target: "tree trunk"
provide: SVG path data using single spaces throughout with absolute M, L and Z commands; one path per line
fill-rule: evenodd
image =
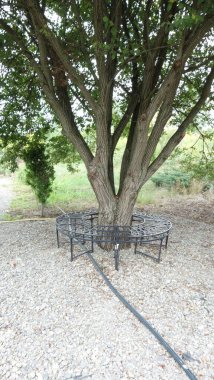
M 44 203 L 41 203 L 41 217 L 44 217 L 44 213 L 45 205 Z
M 106 226 L 115 224 L 115 218 L 117 207 L 117 200 L 114 194 L 109 181 L 108 174 L 104 172 L 102 167 L 100 166 L 91 165 L 88 173 L 88 177 L 96 196 L 98 202 L 99 208 L 99 216 L 98 221 L 99 225 L 106 225 Z
M 99 210 L 98 223 L 99 226 L 130 226 L 132 221 L 132 216 L 134 207 L 139 190 L 138 182 L 133 176 L 129 176 L 129 179 L 125 185 L 122 192 L 119 196 L 115 196 L 112 190 L 110 184 L 108 187 L 108 181 L 103 172 L 101 168 L 93 167 L 88 174 L 89 179 L 96 195 L 99 206 Z M 102 249 L 108 250 L 112 249 L 113 245 L 108 242 L 99 244 Z M 121 245 L 121 249 L 127 247 L 127 244 Z M 110 240 L 110 235 L 108 235 L 107 239 Z M 105 234 L 103 234 L 103 238 L 105 239 Z
M 104 172 L 102 167 L 95 166 L 91 166 L 88 172 L 88 177 L 95 193 L 98 202 L 99 208 L 99 216 L 98 221 L 99 225 L 107 226 L 110 225 L 116 225 L 127 226 L 131 224 L 131 220 L 134 207 L 137 197 L 139 190 L 139 183 L 138 178 L 141 176 L 136 176 L 129 174 L 129 178 L 124 184 L 123 190 L 119 196 L 115 195 L 109 182 L 107 173 Z

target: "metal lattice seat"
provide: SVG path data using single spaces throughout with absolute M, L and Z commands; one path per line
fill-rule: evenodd
M 85 212 L 77 212 L 64 214 L 56 218 L 56 227 L 58 247 L 59 247 L 59 232 L 67 236 L 70 240 L 71 256 L 71 260 L 73 260 L 73 246 L 74 242 L 85 244 L 85 242 L 91 242 L 90 249 L 86 249 L 84 253 L 93 252 L 93 246 L 95 242 L 99 245 L 106 244 L 110 244 L 113 246 L 115 262 L 115 268 L 118 269 L 119 265 L 119 255 L 120 247 L 125 245 L 134 244 L 134 252 L 147 256 L 159 262 L 160 262 L 162 246 L 167 247 L 169 232 L 172 226 L 171 222 L 160 216 L 148 215 L 138 212 L 133 213 L 132 218 L 131 226 L 121 226 L 117 225 L 107 226 L 102 226 L 98 225 L 98 212 L 94 211 L 87 211 Z M 159 242 L 157 255 L 153 255 L 138 250 L 138 246 L 141 246 L 145 244 L 153 244 Z

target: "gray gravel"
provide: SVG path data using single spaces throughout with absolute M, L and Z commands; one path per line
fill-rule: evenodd
M 122 306 L 105 285 L 87 258 L 82 257 L 72 262 L 69 261 L 69 248 L 65 243 L 60 249 L 56 249 L 55 228 L 54 221 L 42 221 L 0 224 L 0 361 L 0 379 L 21 379 L 57 380 L 76 379 L 111 379 L 180 380 L 188 378 L 148 331 Z M 147 258 L 133 254 L 133 250 L 122 251 L 119 272 L 114 271 L 114 262 L 112 253 L 104 253 L 96 247 L 95 256 L 112 282 L 127 298 L 155 327 L 185 361 L 187 365 L 199 379 L 214 379 L 214 340 L 213 336 L 214 314 L 213 270 L 214 262 L 214 242 L 213 225 L 188 220 L 176 217 L 172 221 L 174 225 L 170 238 L 167 253 L 163 252 L 162 262 L 158 264 Z

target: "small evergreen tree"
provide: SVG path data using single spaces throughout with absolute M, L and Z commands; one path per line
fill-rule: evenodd
M 44 207 L 50 194 L 52 190 L 52 185 L 54 178 L 54 169 L 50 159 L 48 155 L 45 150 L 45 144 L 41 142 L 37 142 L 32 141 L 28 145 L 23 152 L 23 157 L 26 166 L 25 170 L 26 178 L 26 183 L 31 186 L 38 200 L 42 206 L 42 216 L 44 216 Z

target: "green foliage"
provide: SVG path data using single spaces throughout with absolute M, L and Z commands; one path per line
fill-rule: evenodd
M 40 142 L 31 141 L 25 148 L 23 152 L 23 157 L 26 166 L 25 171 L 25 179 L 27 184 L 30 185 L 40 203 L 44 205 L 50 195 L 52 189 L 52 185 L 54 178 L 54 169 L 49 157 L 48 156 L 45 151 L 45 145 Z
M 178 149 L 177 147 L 169 159 L 157 173 L 152 178 L 153 183 L 160 187 L 168 187 L 169 189 L 177 185 L 189 190 L 191 186 L 193 179 L 202 183 L 203 183 L 202 187 L 205 190 L 213 186 L 214 180 L 214 150 L 213 139 L 214 135 L 212 129 L 206 124 L 200 127 L 203 131 L 203 135 L 199 128 L 194 133 L 190 131 L 187 135 L 185 140 Z M 172 132 L 170 129 L 163 138 L 168 139 Z M 161 149 L 162 141 L 160 141 L 157 149 Z
M 55 134 L 54 136 L 49 137 L 48 141 L 47 142 L 47 151 L 50 157 L 52 164 L 55 165 L 59 163 L 63 163 L 67 165 L 67 167 L 68 171 L 73 172 L 76 170 L 81 160 L 78 154 L 74 148 L 68 141 L 66 137 L 62 135 Z
M 170 189 L 174 186 L 179 184 L 180 185 L 185 188 L 189 188 L 192 178 L 193 178 L 192 174 L 188 174 L 177 170 L 172 170 L 172 169 L 168 171 L 163 171 L 155 174 L 151 179 L 154 184 L 158 187 L 166 187 Z
M 198 127 L 198 132 L 191 133 L 187 137 L 187 141 L 189 138 L 189 143 L 182 146 L 176 149 L 168 162 L 172 162 L 176 161 L 179 169 L 185 174 L 191 176 L 196 180 L 203 181 L 205 189 L 212 187 L 214 183 L 214 143 L 213 145 L 214 137 L 214 132 L 205 124 L 200 127 L 203 132 L 203 134 Z
M 75 2 L 59 2 L 51 0 L 39 3 L 42 9 L 46 7 L 45 14 L 54 33 L 62 42 L 64 49 L 72 63 L 73 67 L 78 70 L 84 78 L 84 83 L 96 101 L 100 96 L 100 87 L 95 84 L 92 72 L 97 72 L 96 57 L 104 52 L 104 58 L 107 62 L 111 57 L 118 66 L 116 82 L 117 92 L 115 103 L 123 111 L 127 105 L 127 94 L 132 94 L 132 76 L 133 70 L 139 73 L 138 88 L 144 75 L 144 66 L 147 55 L 154 53 L 152 48 L 157 49 L 157 61 L 166 58 L 159 77 L 161 83 L 176 58 L 178 44 L 184 32 L 200 25 L 208 14 L 212 14 L 214 6 L 213 0 L 180 1 L 170 0 L 166 2 L 155 1 L 151 2 L 151 12 L 149 16 L 147 28 L 149 42 L 149 47 L 144 45 L 147 13 L 145 2 L 134 1 L 130 2 L 125 2 L 119 30 L 115 27 L 114 13 L 116 12 L 115 1 L 103 2 L 104 12 L 100 20 L 102 35 L 96 36 L 94 28 L 94 7 L 93 2 L 81 1 Z M 51 115 L 50 110 L 41 99 L 44 95 L 38 84 L 38 79 L 24 54 L 20 54 L 20 49 L 9 34 L 0 30 L 0 44 L 1 50 L 0 57 L 3 67 L 0 84 L 5 105 L 4 115 L 7 107 L 7 135 L 9 130 L 19 126 L 20 113 L 27 115 L 24 124 L 34 115 Z M 184 78 L 181 84 L 175 104 L 177 112 L 173 111 L 174 123 L 179 119 L 180 112 L 190 108 L 207 74 L 207 70 L 211 65 L 212 46 L 205 39 L 195 50 L 193 55 L 188 61 L 186 69 L 193 65 L 197 66 L 197 79 L 195 75 L 195 71 L 188 73 L 188 78 Z M 2 4 L 1 16 L 20 35 L 32 54 L 36 61 L 41 63 L 39 59 L 38 43 L 33 30 L 29 26 L 30 18 L 26 17 L 25 7 L 15 1 L 9 3 L 5 0 Z M 87 103 L 81 93 L 74 84 L 69 82 L 69 95 L 74 112 L 75 118 L 81 131 L 91 127 L 92 116 Z M 156 46 L 156 33 L 162 27 L 169 38 L 167 42 L 167 53 L 163 50 L 166 46 Z M 53 82 L 57 69 L 52 63 L 52 55 L 47 57 Z M 48 31 L 40 27 L 40 32 L 46 36 Z M 189 94 L 189 87 L 192 87 L 192 94 Z M 205 65 L 200 65 L 203 60 Z
M 0 146 L 0 176 L 1 174 L 6 175 L 7 172 L 7 175 L 9 171 L 7 167 L 2 161 L 3 156 L 3 152 Z
M 18 158 L 21 158 L 22 156 L 23 142 L 17 141 L 17 142 L 12 143 L 8 143 L 6 146 L 2 145 L 2 147 L 0 159 L 0 164 L 1 166 L 7 168 L 11 173 L 15 172 L 18 167 Z M 0 147 L 1 145 L 1 140 L 0 142 Z
M 25 173 L 25 182 L 32 187 L 38 200 L 41 204 L 45 204 L 52 190 L 52 184 L 54 177 L 54 167 L 50 155 L 47 151 L 46 145 L 46 135 L 42 129 L 32 134 L 27 134 L 20 139 L 18 135 L 16 140 L 7 140 L 7 144 L 1 142 L 2 147 L 0 160 L 0 164 L 14 173 L 18 167 L 19 160 L 23 160 L 26 166 Z
M 212 150 L 209 154 L 205 155 L 201 155 L 200 157 L 195 157 L 188 153 L 187 153 L 182 161 L 183 170 L 188 173 L 191 173 L 194 178 L 199 180 L 203 180 L 205 184 L 204 188 L 207 189 L 213 186 L 214 184 L 214 149 L 212 149 Z

